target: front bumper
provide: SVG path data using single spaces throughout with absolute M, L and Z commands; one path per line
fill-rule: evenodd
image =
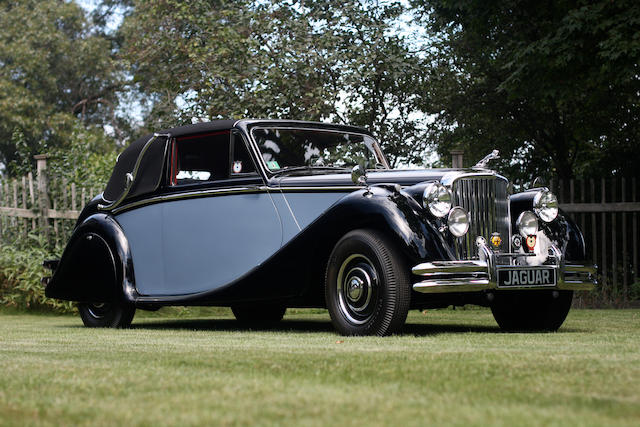
M 486 245 L 479 246 L 480 260 L 446 261 L 437 261 L 421 263 L 412 268 L 413 274 L 420 276 L 424 279 L 414 284 L 413 289 L 418 292 L 425 293 L 474 292 L 489 290 L 553 289 L 558 290 L 592 290 L 597 283 L 596 275 L 597 266 L 584 263 L 565 263 L 560 250 L 553 245 L 551 249 L 545 265 L 538 266 L 519 264 L 524 258 L 535 255 L 522 253 L 498 253 L 493 251 Z M 518 266 L 529 269 L 542 268 L 555 270 L 556 285 L 550 286 L 507 286 L 499 287 L 498 282 L 498 271 L 502 269 L 517 269 Z

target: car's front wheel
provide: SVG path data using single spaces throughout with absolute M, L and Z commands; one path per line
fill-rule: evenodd
M 509 331 L 557 331 L 563 323 L 570 309 L 573 295 L 573 291 L 562 291 L 532 290 L 530 291 L 506 291 L 496 294 L 491 309 L 494 317 L 501 329 Z
M 405 323 L 410 303 L 411 289 L 408 271 L 398 252 L 388 238 L 378 231 L 362 229 L 349 232 L 338 241 L 329 258 L 325 280 L 325 300 L 334 326 L 342 335 L 389 335 L 398 331 Z
M 86 327 L 127 328 L 130 326 L 135 314 L 135 306 L 126 302 L 117 301 L 108 303 L 78 303 L 78 309 L 81 319 Z

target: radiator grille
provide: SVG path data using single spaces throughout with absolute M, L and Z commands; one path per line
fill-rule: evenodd
M 477 236 L 481 236 L 488 240 L 493 232 L 499 232 L 503 241 L 501 251 L 506 252 L 510 250 L 510 221 L 507 188 L 507 182 L 503 177 L 492 175 L 463 176 L 455 180 L 452 185 L 452 191 L 455 205 L 464 207 L 469 213 L 470 219 L 470 227 L 468 233 L 456 241 L 455 248 L 459 259 L 474 259 L 478 257 L 478 251 L 475 241 Z

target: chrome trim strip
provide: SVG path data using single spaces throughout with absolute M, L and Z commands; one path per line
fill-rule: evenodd
M 127 177 L 131 177 L 131 179 L 128 179 L 123 194 L 119 198 L 107 205 L 98 204 L 98 210 L 112 210 L 119 206 L 128 195 L 136 180 L 142 158 L 151 145 L 152 142 L 159 137 L 166 137 L 168 142 L 172 136 L 168 133 L 166 134 L 154 133 L 152 137 L 147 141 L 140 152 L 138 156 L 133 170 L 127 174 Z M 165 156 L 166 154 L 166 146 L 165 148 Z
M 329 191 L 354 191 L 363 189 L 363 186 L 314 186 L 306 187 L 300 186 L 296 187 L 292 186 L 293 187 L 271 187 L 275 190 L 278 190 L 282 192 L 307 192 L 320 191 L 324 192 Z
M 124 210 L 128 210 L 134 208 L 166 201 L 202 197 L 212 197 L 231 194 L 277 191 L 290 192 L 337 191 L 352 191 L 361 189 L 361 187 L 286 187 L 282 189 L 275 187 L 271 187 L 263 185 L 258 186 L 242 187 L 229 187 L 201 190 L 196 190 L 182 193 L 168 194 L 145 199 L 119 206 L 113 209 L 113 213 L 116 214 Z
M 122 211 L 156 203 L 168 201 L 204 197 L 213 197 L 232 194 L 254 193 L 261 192 L 268 192 L 269 188 L 265 186 L 256 186 L 254 187 L 232 187 L 195 191 L 158 196 L 130 203 L 113 209 L 113 213 L 116 214 Z
M 488 264 L 484 261 L 478 261 L 473 260 L 469 261 L 434 261 L 420 264 L 412 268 L 412 274 L 426 276 L 424 275 L 439 273 L 487 273 Z
M 452 279 L 450 280 L 427 280 L 413 284 L 413 290 L 422 293 L 437 293 L 460 292 L 474 292 L 486 290 L 492 288 L 488 279 L 480 279 L 464 280 Z

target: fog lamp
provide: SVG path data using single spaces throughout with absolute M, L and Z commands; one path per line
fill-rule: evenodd
M 523 211 L 519 216 L 516 222 L 516 225 L 521 235 L 526 238 L 528 236 L 536 234 L 538 230 L 538 223 L 536 215 L 530 211 Z
M 468 214 L 464 208 L 460 207 L 453 207 L 449 212 L 448 218 L 447 222 L 449 230 L 455 237 L 460 237 L 466 234 L 469 228 L 469 219 Z

